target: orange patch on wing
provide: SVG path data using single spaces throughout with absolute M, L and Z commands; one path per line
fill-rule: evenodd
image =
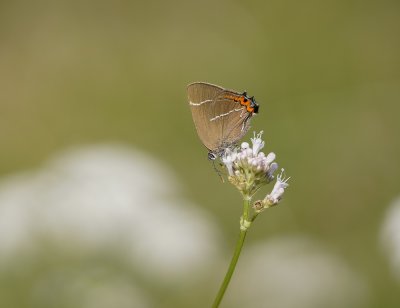
M 246 106 L 246 108 L 247 112 L 252 113 L 254 112 L 254 107 L 251 107 L 251 100 L 248 99 L 243 96 L 227 95 L 225 95 L 224 98 L 230 99 L 236 102 L 239 102 L 242 106 Z

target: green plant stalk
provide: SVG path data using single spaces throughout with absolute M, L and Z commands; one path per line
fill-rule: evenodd
M 229 267 L 222 283 L 213 304 L 211 308 L 218 308 L 222 300 L 226 290 L 229 284 L 239 258 L 246 236 L 248 229 L 243 230 L 241 227 L 239 238 L 236 245 Z M 249 212 L 250 199 L 245 196 L 244 199 L 243 210 L 243 214 L 242 218 L 246 221 L 248 220 Z

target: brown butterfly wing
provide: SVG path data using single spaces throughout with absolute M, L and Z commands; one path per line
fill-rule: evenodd
M 211 151 L 215 150 L 220 146 L 219 136 L 220 129 L 217 123 L 210 122 L 210 116 L 213 116 L 215 112 L 216 99 L 225 89 L 206 83 L 193 83 L 188 86 L 188 99 L 197 133 L 203 144 Z
M 250 119 L 252 115 L 251 113 L 247 112 L 246 107 L 235 101 L 231 99 L 227 99 L 226 96 L 237 95 L 238 93 L 227 90 L 225 90 L 216 101 L 217 101 L 216 108 L 216 113 L 219 115 L 212 119 L 213 121 L 217 122 L 220 127 L 220 135 L 223 142 L 223 146 L 227 146 L 235 143 L 241 139 L 247 132 L 250 127 Z
M 226 97 L 230 95 L 239 95 L 238 93 L 224 89 L 220 87 L 211 84 L 198 82 L 188 85 L 188 97 L 189 103 L 192 113 L 194 123 L 199 137 L 203 144 L 211 151 L 218 151 L 222 148 L 227 147 L 241 139 L 247 131 L 249 127 L 249 122 L 251 114 L 246 111 L 246 107 Z

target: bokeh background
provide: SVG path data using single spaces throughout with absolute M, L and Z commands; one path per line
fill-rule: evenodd
M 400 2 L 388 0 L 378 1 L 259 1 L 16 1 L 0 2 L 0 307 L 209 307 L 226 269 L 237 235 L 241 205 L 240 196 L 231 185 L 222 183 L 207 160 L 207 154 L 197 137 L 186 100 L 186 84 L 195 81 L 207 81 L 254 95 L 261 106 L 259 115 L 252 121 L 252 128 L 265 131 L 266 151 L 275 151 L 278 162 L 292 178 L 282 204 L 261 215 L 250 231 L 238 268 L 222 307 L 399 307 L 400 265 L 400 120 Z M 269 192 L 271 185 L 260 193 L 259 198 Z

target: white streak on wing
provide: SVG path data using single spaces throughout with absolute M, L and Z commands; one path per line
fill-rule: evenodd
M 247 121 L 244 121 L 242 125 L 241 131 L 243 132 L 245 130 L 245 126 Z
M 190 101 L 189 104 L 193 106 L 199 106 L 203 104 L 208 102 L 212 102 L 214 100 L 206 100 L 198 103 L 194 103 Z
M 226 116 L 233 112 L 243 111 L 241 110 L 244 108 L 237 108 L 239 109 L 234 109 L 229 111 L 229 112 L 216 116 L 210 119 L 210 121 L 213 121 L 218 119 L 224 116 Z

